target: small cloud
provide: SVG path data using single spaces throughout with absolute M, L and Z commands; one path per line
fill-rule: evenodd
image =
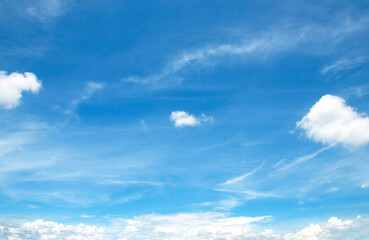
M 84 91 L 81 96 L 82 99 L 84 100 L 88 99 L 98 90 L 99 90 L 103 89 L 105 85 L 103 83 L 95 82 L 87 82 L 86 87 Z
M 95 215 L 91 215 L 81 214 L 80 217 L 83 218 L 91 218 L 95 217 Z
M 35 74 L 30 72 L 20 73 L 15 72 L 10 74 L 4 71 L 0 71 L 0 106 L 1 106 L 7 109 L 11 109 L 16 107 L 20 104 L 23 92 L 29 91 L 37 95 L 41 87 L 41 81 L 38 80 Z
M 63 0 L 39 0 L 37 1 L 32 1 L 31 5 L 25 9 L 27 15 L 37 20 L 43 21 L 52 19 L 53 18 L 60 16 L 65 12 L 65 9 L 67 5 L 67 1 Z
M 330 193 L 337 192 L 339 189 L 335 187 L 333 187 L 329 188 L 326 192 L 326 193 Z
M 38 206 L 34 205 L 29 205 L 26 207 L 34 209 L 40 208 Z
M 146 133 L 147 130 L 147 126 L 144 120 L 142 119 L 141 118 L 140 122 L 142 126 L 142 127 Z
M 175 127 L 194 126 L 200 125 L 203 122 L 213 121 L 213 118 L 211 117 L 206 116 L 205 114 L 201 114 L 199 117 L 195 117 L 195 116 L 188 113 L 184 111 L 173 111 L 170 116 L 170 120 L 173 122 L 174 122 Z
M 230 179 L 225 182 L 219 185 L 222 186 L 231 185 L 242 181 L 246 178 L 252 175 L 258 171 L 262 166 L 259 167 L 251 171 L 246 173 L 246 174 Z
M 364 189 L 369 188 L 369 183 L 364 183 L 361 185 L 361 189 L 362 188 Z
M 308 137 L 314 141 L 329 144 L 341 143 L 347 146 L 354 147 L 359 147 L 369 143 L 369 118 L 363 114 L 358 113 L 351 107 L 345 104 L 345 100 L 339 97 L 327 94 L 322 97 L 310 110 L 309 113 L 304 116 L 302 120 L 297 123 L 297 127 L 303 129 Z
M 77 107 L 80 103 L 89 99 L 98 91 L 103 89 L 106 85 L 104 83 L 96 82 L 87 82 L 85 86 L 81 91 L 80 95 L 68 104 L 68 106 L 64 108 L 58 105 L 51 106 L 53 110 L 59 111 L 65 114 L 70 115 L 74 114 L 77 108 Z

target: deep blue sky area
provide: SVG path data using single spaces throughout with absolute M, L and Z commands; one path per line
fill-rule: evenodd
M 367 1 L 254 1 L 197 0 L 179 1 L 92 0 L 88 1 L 61 0 L 0 0 L 0 239 L 121 239 L 260 239 L 264 240 L 369 239 L 369 116 L 369 5 Z

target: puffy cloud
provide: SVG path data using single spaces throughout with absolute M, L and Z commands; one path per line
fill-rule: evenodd
M 365 230 L 368 223 L 364 224 L 361 220 L 359 215 L 356 220 L 349 220 L 343 221 L 335 217 L 331 217 L 325 225 L 313 224 L 313 223 L 309 226 L 296 233 L 290 233 L 285 235 L 284 238 L 286 240 L 320 240 L 325 239 L 323 240 L 336 239 L 363 239 L 364 236 L 368 236 L 369 231 Z
M 204 114 L 198 117 L 196 117 L 184 111 L 173 111 L 170 116 L 170 120 L 173 122 L 174 122 L 175 127 L 194 126 L 200 125 L 203 122 L 212 121 L 212 117 L 209 117 Z
M 101 240 L 105 239 L 106 229 L 102 227 L 90 226 L 82 224 L 76 225 L 66 225 L 49 221 L 45 221 L 40 219 L 33 222 L 27 222 L 21 225 L 9 224 L 6 226 L 0 226 L 0 239 L 25 240 L 23 239 L 42 240 Z
M 316 224 L 312 223 L 308 226 L 299 231 L 291 233 L 279 233 L 269 229 L 257 231 L 254 229 L 261 229 L 260 225 L 254 228 L 254 225 L 270 220 L 269 216 L 255 217 L 232 217 L 226 213 L 209 212 L 205 213 L 181 213 L 165 215 L 155 214 L 142 215 L 127 219 L 112 219 L 112 225 L 109 227 L 99 227 L 91 225 L 77 224 L 79 225 L 66 225 L 50 221 L 38 220 L 21 224 L 11 223 L 0 223 L 0 239 L 24 240 L 22 239 L 43 240 L 98 240 L 102 239 L 106 240 L 161 239 L 170 239 L 183 240 L 187 239 L 198 240 L 208 239 L 249 240 L 255 239 L 262 240 L 325 240 L 366 239 L 365 237 L 369 236 L 369 224 L 368 219 L 363 219 L 360 216 L 353 220 L 342 220 L 336 217 L 331 217 L 326 224 Z
M 129 219 L 120 219 L 122 226 L 125 230 L 120 233 L 120 238 L 125 240 L 136 239 L 221 239 L 237 239 L 251 234 L 255 236 L 262 236 L 267 234 L 274 235 L 269 231 L 254 234 L 249 232 L 251 228 L 250 224 L 252 223 L 264 221 L 269 219 L 269 216 L 257 217 L 229 217 L 228 213 L 207 212 L 205 213 L 183 213 L 164 215 L 153 214 L 143 215 Z
M 327 94 L 322 97 L 310 110 L 308 114 L 304 116 L 302 120 L 297 123 L 297 127 L 298 127 L 304 130 L 309 138 L 317 142 L 321 142 L 325 144 L 330 144 L 341 143 L 348 146 L 354 147 L 358 147 L 369 143 L 369 118 L 363 114 L 359 114 L 351 107 L 345 104 L 345 100 L 339 97 Z
M 207 239 L 250 240 L 254 239 L 263 240 L 329 240 L 351 239 L 354 235 L 358 239 L 363 239 L 364 236 L 368 236 L 368 221 L 364 220 L 359 217 L 353 220 L 348 220 L 344 221 L 335 217 L 331 217 L 326 224 L 312 224 L 298 232 L 282 234 L 268 229 L 257 231 L 253 230 L 253 225 L 270 220 L 269 216 L 259 217 L 231 217 L 226 213 L 221 213 L 209 212 L 207 213 L 186 213 L 167 215 L 154 215 L 156 214 L 138 216 L 132 219 L 122 219 L 124 230 L 120 235 L 120 240 L 143 239 L 170 239 L 183 240 L 187 239 L 198 240 Z
M 19 105 L 22 97 L 22 92 L 27 91 L 34 93 L 38 93 L 41 87 L 41 82 L 37 79 L 36 75 L 30 72 L 25 72 L 24 74 L 15 72 L 8 75 L 5 71 L 0 71 L 0 106 L 3 106 L 4 108 L 11 109 Z

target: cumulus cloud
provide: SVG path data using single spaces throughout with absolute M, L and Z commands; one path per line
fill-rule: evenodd
M 200 125 L 203 122 L 212 121 L 212 117 L 209 117 L 204 114 L 202 114 L 198 117 L 196 117 L 184 111 L 173 111 L 170 116 L 170 120 L 173 122 L 174 122 L 175 127 L 194 126 Z
M 153 214 L 143 215 L 129 219 L 119 219 L 124 229 L 119 235 L 121 239 L 188 239 L 234 239 L 248 235 L 251 230 L 250 223 L 260 222 L 268 220 L 270 217 L 266 216 L 258 217 L 231 217 L 226 213 L 209 212 L 205 213 L 182 213 L 165 215 Z M 268 234 L 268 231 L 257 234 L 259 235 Z
M 20 73 L 15 72 L 10 74 L 4 71 L 0 71 L 0 106 L 1 106 L 7 109 L 12 109 L 19 105 L 22 97 L 22 92 L 29 91 L 35 94 L 38 93 L 41 87 L 41 82 L 37 79 L 36 75 L 30 72 Z
M 106 229 L 102 227 L 92 226 L 87 225 L 83 224 L 73 225 L 66 225 L 50 221 L 45 221 L 40 219 L 33 222 L 27 222 L 21 225 L 11 224 L 0 226 L 0 238 L 3 239 L 22 240 L 26 239 L 39 240 L 45 239 L 60 240 L 105 240 Z
M 0 223 L 0 239 L 6 239 L 21 240 L 25 239 L 40 240 L 44 239 L 61 240 L 103 240 L 165 239 L 188 240 L 186 239 L 199 240 L 207 239 L 250 240 L 254 239 L 263 240 L 325 240 L 366 239 L 369 233 L 369 224 L 368 219 L 359 217 L 352 220 L 342 220 L 336 217 L 332 217 L 324 224 L 319 224 L 313 223 L 299 231 L 287 233 L 282 233 L 268 229 L 264 229 L 259 225 L 270 220 L 270 216 L 252 217 L 232 217 L 227 213 L 207 212 L 205 213 L 181 213 L 164 215 L 158 214 L 152 214 L 142 215 L 127 219 L 121 218 L 110 220 L 112 225 L 108 227 L 99 227 L 92 225 L 79 224 L 77 225 L 66 225 L 50 221 L 38 220 L 21 224 L 11 223 Z
M 365 145 L 369 142 L 369 118 L 363 114 L 359 114 L 351 107 L 346 105 L 345 100 L 339 97 L 327 94 L 320 99 L 301 120 L 297 123 L 297 127 L 303 129 L 306 133 L 307 137 L 317 142 L 321 142 L 325 144 L 331 144 L 340 143 L 352 147 L 357 147 Z

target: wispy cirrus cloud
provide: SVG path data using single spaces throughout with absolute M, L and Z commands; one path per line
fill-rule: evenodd
M 220 186 L 224 186 L 234 184 L 239 182 L 243 180 L 257 172 L 262 166 L 259 166 L 261 167 L 255 169 L 240 176 L 230 179 L 225 182 L 221 184 L 220 185 Z
M 269 56 L 275 54 L 290 51 L 305 51 L 301 49 L 310 49 L 305 53 L 310 54 L 322 53 L 322 47 L 327 53 L 327 47 L 323 47 L 330 43 L 329 48 L 342 41 L 353 33 L 362 31 L 368 29 L 369 17 L 364 17 L 357 20 L 346 19 L 345 21 L 337 23 L 333 25 L 295 25 L 291 24 L 287 25 L 282 24 L 279 26 L 263 32 L 250 33 L 246 35 L 240 36 L 238 41 L 220 44 L 212 44 L 198 49 L 186 50 L 171 59 L 164 66 L 159 72 L 146 77 L 132 76 L 121 79 L 124 82 L 129 82 L 145 84 L 150 84 L 157 87 L 166 86 L 169 84 L 180 84 L 184 80 L 183 73 L 193 68 L 197 68 L 207 66 L 210 62 L 213 66 L 227 57 L 246 57 L 264 59 Z M 356 64 L 363 61 L 365 57 L 364 58 L 358 57 L 356 60 L 338 63 L 325 67 L 322 71 L 323 74 L 339 67 L 351 65 L 356 61 Z
M 46 21 L 60 16 L 64 14 L 68 5 L 69 5 L 70 1 L 68 0 L 32 0 L 30 1 L 24 2 L 23 6 L 25 7 L 24 13 L 30 17 L 37 20 L 42 21 Z
M 66 114 L 74 114 L 77 107 L 80 103 L 89 99 L 98 91 L 103 89 L 105 86 L 105 84 L 100 82 L 88 82 L 84 85 L 86 86 L 81 90 L 80 94 L 77 98 L 73 100 L 64 108 L 58 105 L 54 105 L 53 108 L 54 109 L 58 110 Z
M 332 64 L 326 66 L 319 72 L 322 74 L 326 74 L 332 72 L 332 73 L 336 73 L 341 71 L 353 69 L 369 61 L 369 56 L 365 55 L 367 56 L 361 56 L 353 58 L 341 59 L 337 61 Z

